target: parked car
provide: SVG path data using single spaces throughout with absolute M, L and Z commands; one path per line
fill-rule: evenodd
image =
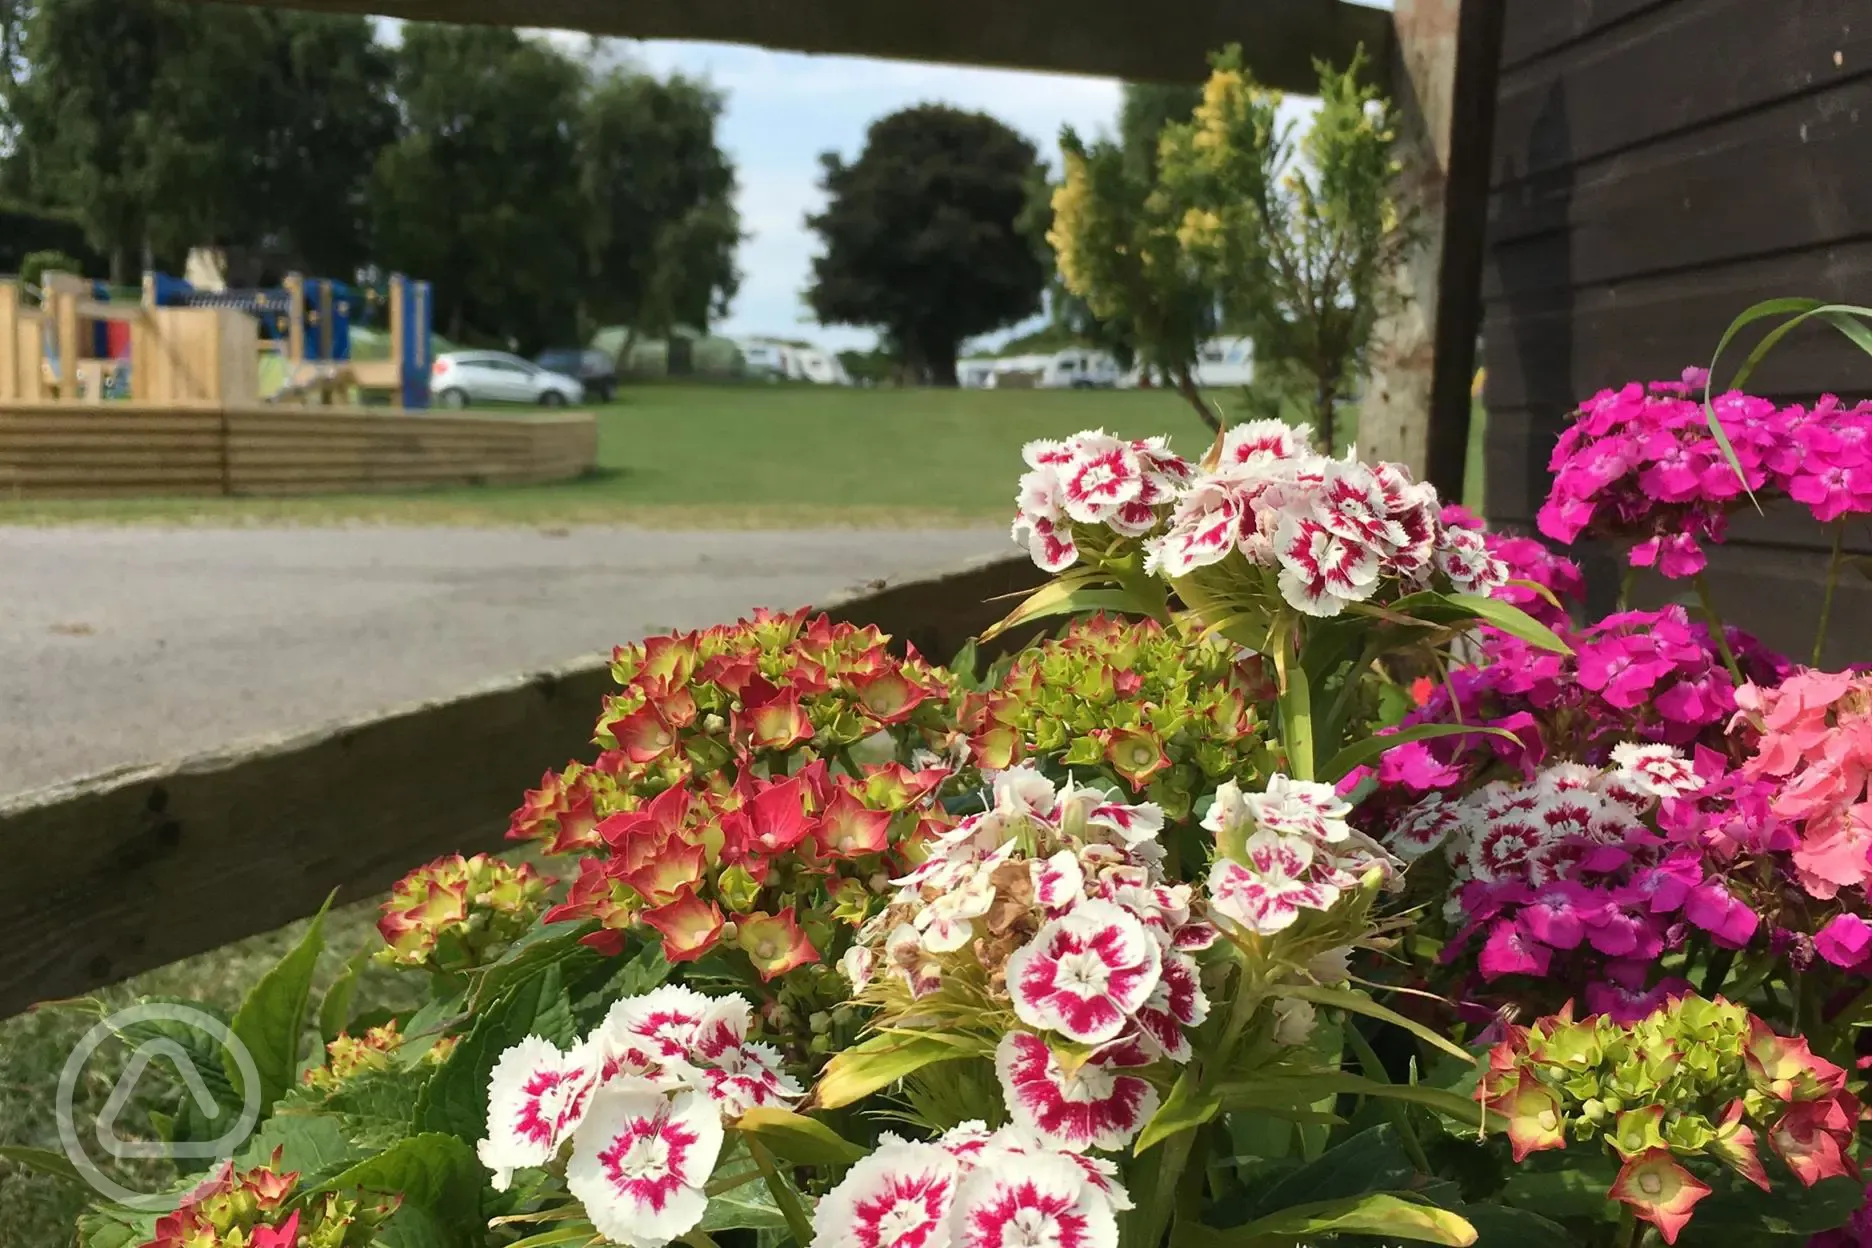
M 512 354 L 490 351 L 463 351 L 439 355 L 432 366 L 431 391 L 438 406 L 460 409 L 471 404 L 517 403 L 559 406 L 584 401 L 584 387 L 578 379 L 539 366 Z
M 603 351 L 587 348 L 553 348 L 540 353 L 533 361 L 541 368 L 577 379 L 583 384 L 586 399 L 602 403 L 610 403 L 616 391 L 618 379 L 615 361 Z

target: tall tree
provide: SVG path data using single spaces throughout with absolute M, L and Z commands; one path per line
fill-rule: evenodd
M 585 234 L 577 158 L 584 71 L 549 46 L 501 28 L 409 24 L 397 56 L 396 91 L 403 132 L 378 158 L 372 190 L 372 213 L 380 261 L 387 267 L 425 275 L 434 283 L 438 326 L 450 336 L 510 340 L 526 350 L 576 333 L 582 264 L 578 242 Z
M 929 104 L 894 113 L 872 124 L 859 160 L 848 165 L 835 153 L 824 154 L 822 186 L 830 198 L 825 211 L 807 219 L 826 249 L 814 262 L 814 282 L 806 298 L 822 323 L 877 327 L 901 345 L 910 371 L 938 385 L 956 385 L 956 352 L 963 339 L 1008 325 L 1038 311 L 1046 273 L 1020 226 L 1037 154 L 1031 143 L 993 117 Z
M 377 41 L 370 18 L 268 10 L 275 25 L 272 74 L 276 92 L 262 159 L 267 228 L 279 233 L 282 249 L 310 273 L 351 276 L 370 259 L 368 192 L 377 153 L 396 139 L 398 118 L 390 97 L 393 63 L 390 51 Z
M 725 312 L 740 283 L 734 260 L 742 232 L 735 204 L 735 172 L 716 142 L 715 130 L 724 103 L 719 92 L 678 74 L 664 81 L 646 74 L 615 69 L 596 79 L 584 107 L 580 135 L 580 189 L 586 204 L 589 265 L 586 286 L 586 312 L 599 324 L 622 324 L 635 331 L 662 336 L 679 324 L 703 328 Z
M 138 260 L 154 256 L 174 264 L 196 243 L 266 244 L 327 272 L 348 273 L 363 259 L 357 203 L 376 148 L 389 139 L 394 118 L 385 99 L 387 63 L 366 19 L 282 13 L 264 9 L 212 8 L 170 0 L 39 0 L 21 10 L 16 71 L 0 78 L 11 130 L 10 180 L 34 199 L 71 208 L 82 221 L 93 244 L 111 257 L 114 278 L 128 280 Z
M 1118 125 L 1119 141 L 1128 162 L 1137 173 L 1147 177 L 1155 176 L 1160 138 L 1168 125 L 1187 121 L 1202 99 L 1202 86 L 1194 84 L 1128 83 L 1123 87 Z

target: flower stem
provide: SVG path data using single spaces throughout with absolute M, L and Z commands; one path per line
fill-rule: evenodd
M 1727 978 L 1735 957 L 1735 950 L 1720 948 L 1713 951 L 1710 961 L 1705 971 L 1700 993 L 1706 998 L 1714 996 L 1721 988 Z
M 1840 570 L 1842 565 L 1845 530 L 1845 519 L 1835 521 L 1827 579 L 1813 647 L 1810 666 L 1818 669 L 1821 663 Z
M 795 1193 L 782 1177 L 772 1156 L 766 1148 L 753 1134 L 743 1132 L 742 1139 L 759 1169 L 797 1244 L 803 1246 L 809 1244 L 813 1238 L 812 1227 Z
M 1644 1236 L 1646 1226 L 1636 1219 L 1634 1207 L 1621 1203 L 1619 1226 L 1615 1242 L 1616 1248 L 1639 1248 Z
M 1616 612 L 1622 613 L 1630 609 L 1631 593 L 1637 579 L 1639 568 L 1628 564 L 1621 576 L 1618 595 L 1615 605 Z
M 1693 579 L 1702 611 L 1712 636 L 1735 685 L 1739 687 L 1746 682 L 1726 636 L 1726 629 L 1716 609 L 1713 596 L 1705 574 L 1699 571 Z

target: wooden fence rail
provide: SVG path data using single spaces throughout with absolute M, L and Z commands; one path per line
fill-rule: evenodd
M 334 888 L 343 902 L 372 896 L 415 866 L 441 854 L 500 848 L 508 814 L 545 771 L 594 752 L 589 739 L 610 679 L 606 655 L 556 669 L 506 680 L 457 696 L 235 752 L 98 776 L 0 803 L 0 1018 L 40 1002 L 88 992 L 148 969 L 268 930 L 313 912 Z M 941 662 L 1012 605 L 990 599 L 1034 586 L 1040 576 L 1026 559 L 981 563 L 941 577 L 883 587 L 821 604 L 833 618 L 876 625 Z
M 540 483 L 575 478 L 596 464 L 597 426 L 589 413 L 513 416 L 471 414 L 417 415 L 389 411 L 292 407 L 157 407 L 127 402 L 99 404 L 0 403 L 0 499 L 174 495 L 264 495 L 377 491 L 453 485 Z

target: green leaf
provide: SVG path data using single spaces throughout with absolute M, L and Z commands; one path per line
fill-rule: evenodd
M 1402 1190 L 1419 1182 L 1418 1172 L 1401 1145 L 1397 1133 L 1388 1123 L 1353 1135 L 1314 1160 L 1276 1179 L 1272 1184 L 1249 1186 L 1217 1202 L 1204 1219 L 1213 1227 L 1237 1227 L 1291 1208 L 1346 1200 L 1369 1193 Z
M 1433 724 L 1425 723 L 1399 729 L 1391 733 L 1369 737 L 1344 748 L 1321 769 L 1319 779 L 1327 784 L 1335 782 L 1359 766 L 1374 760 L 1390 749 L 1415 741 L 1466 734 L 1492 734 L 1518 742 L 1519 738 L 1506 730 L 1489 726 L 1466 724 Z
M 154 1239 L 158 1213 L 140 1213 L 116 1206 L 102 1205 L 89 1209 L 79 1217 L 77 1231 L 83 1248 L 139 1248 Z
M 1314 1004 L 1337 1008 L 1383 1021 L 1404 1029 L 1425 1042 L 1458 1059 L 1474 1064 L 1475 1058 L 1463 1048 L 1423 1024 L 1399 1014 L 1379 1004 L 1361 991 L 1302 984 L 1281 986 L 1278 991 L 1281 996 L 1303 999 Z
M 580 943 L 582 937 L 595 929 L 595 924 L 561 923 L 536 927 L 511 945 L 499 959 L 482 970 L 470 993 L 467 1011 L 476 1015 L 517 984 L 539 975 L 552 965 L 559 968 L 562 983 L 570 984 L 591 968 L 605 960 L 598 952 Z
M 366 948 L 348 960 L 323 997 L 318 1016 L 318 1025 L 322 1039 L 328 1044 L 344 1031 L 350 1020 L 352 1008 L 361 974 L 371 961 L 372 951 Z
M 86 1186 L 86 1181 L 69 1159 L 63 1152 L 20 1146 L 0 1145 L 0 1160 L 16 1165 L 36 1173 Z
M 346 1134 L 339 1119 L 333 1115 L 282 1113 L 266 1120 L 246 1144 L 237 1160 L 240 1169 L 273 1164 L 273 1153 L 280 1152 L 278 1166 L 283 1171 L 297 1172 L 305 1179 L 339 1170 L 357 1160 L 360 1152 Z
M 233 1018 L 232 1033 L 246 1048 L 260 1080 L 262 1112 L 278 1101 L 297 1081 L 311 985 L 318 958 L 324 947 L 323 919 L 331 903 L 329 896 L 297 945 L 260 979 L 247 995 Z M 223 1065 L 234 1091 L 246 1096 L 239 1067 L 231 1053 L 223 1055 Z
M 419 1131 L 447 1133 L 470 1141 L 486 1136 L 486 1095 L 492 1070 L 504 1051 L 529 1035 L 537 1035 L 563 1045 L 572 1042 L 571 1007 L 563 990 L 557 965 L 549 965 L 543 974 L 521 981 L 477 1018 L 471 1030 L 424 1087 L 416 1107 L 415 1124 Z
M 1722 334 L 1711 361 L 1704 397 L 1705 420 L 1731 468 L 1740 479 L 1745 475 L 1710 401 L 1717 385 L 1717 367 L 1724 352 L 1740 332 L 1751 324 L 1779 315 L 1790 318 L 1764 336 L 1733 375 L 1726 388 L 1741 390 L 1765 356 L 1789 333 L 1802 324 L 1816 317 L 1833 326 L 1863 351 L 1872 355 L 1872 333 L 1858 319 L 1872 319 L 1872 309 L 1847 304 L 1830 304 L 1812 298 L 1786 297 L 1762 301 L 1741 312 Z
M 1453 593 L 1445 596 L 1447 601 L 1469 612 L 1476 618 L 1502 632 L 1554 653 L 1565 655 L 1572 654 L 1571 648 L 1549 628 L 1510 603 L 1480 595 Z
M 607 1242 L 599 1237 L 594 1227 L 588 1223 L 575 1226 L 562 1227 L 529 1237 L 511 1244 L 508 1248 L 561 1248 L 566 1245 L 582 1245 Z
M 1560 1225 L 1531 1211 L 1500 1205 L 1480 1204 L 1462 1206 L 1459 1211 L 1477 1231 L 1476 1248 L 1577 1248 L 1578 1237 Z
M 834 1055 L 822 1071 L 812 1102 L 824 1108 L 835 1109 L 848 1105 L 932 1063 L 977 1055 L 978 1050 L 949 1038 L 924 1033 L 886 1032 Z
M 1225 1108 L 1231 1112 L 1271 1106 L 1310 1105 L 1331 1095 L 1350 1094 L 1388 1098 L 1429 1108 L 1465 1125 L 1478 1128 L 1484 1120 L 1481 1107 L 1474 1100 L 1453 1091 L 1429 1086 L 1385 1083 L 1343 1071 L 1322 1071 L 1318 1073 L 1226 1082 L 1217 1089 Z
M 1033 593 L 1003 619 L 982 632 L 980 642 L 990 641 L 1018 625 L 1043 618 L 1101 610 L 1121 613 L 1148 614 L 1132 593 L 1122 590 L 1089 588 L 1093 585 L 1109 582 L 1110 575 L 1094 568 L 1084 568 L 1057 577 Z
M 736 1128 L 751 1135 L 758 1135 L 771 1153 L 797 1165 L 851 1165 L 868 1155 L 869 1150 L 846 1140 L 823 1122 L 786 1109 L 769 1107 L 751 1109 L 734 1124 Z
M 757 1177 L 750 1183 L 710 1198 L 706 1211 L 697 1229 L 706 1232 L 733 1230 L 786 1230 L 786 1217 L 774 1202 L 771 1192 Z
M 360 1191 L 375 1194 L 400 1194 L 405 1205 L 426 1210 L 445 1225 L 461 1231 L 474 1230 L 481 1225 L 480 1195 L 485 1176 L 472 1147 L 459 1137 L 428 1132 L 404 1139 L 385 1151 L 337 1173 L 306 1192 L 306 1198 L 327 1192 L 346 1193 Z
M 1186 1066 L 1160 1107 L 1140 1133 L 1134 1147 L 1134 1154 L 1141 1154 L 1170 1136 L 1199 1127 L 1213 1119 L 1222 1107 L 1220 1099 L 1212 1092 L 1203 1090 L 1195 1071 Z
M 1232 1245 L 1259 1244 L 1289 1248 L 1295 1241 L 1331 1234 L 1368 1234 L 1386 1239 L 1462 1247 L 1475 1244 L 1478 1232 L 1467 1220 L 1452 1211 L 1417 1203 L 1386 1193 L 1368 1193 L 1354 1197 L 1291 1207 L 1232 1231 L 1225 1241 Z

